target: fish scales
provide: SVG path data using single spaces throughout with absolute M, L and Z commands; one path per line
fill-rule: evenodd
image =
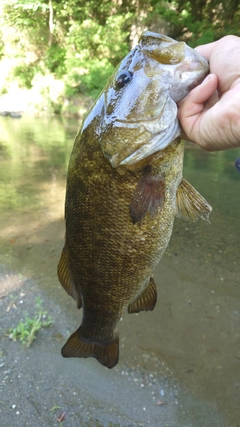
M 117 323 L 122 314 L 119 308 L 119 301 L 124 306 L 130 302 L 143 290 L 147 279 L 149 280 L 159 259 L 167 244 L 171 234 L 172 221 L 175 211 L 172 205 L 172 193 L 176 193 L 176 188 L 181 179 L 181 167 L 178 173 L 178 180 L 171 179 L 161 217 L 147 218 L 142 220 L 141 227 L 137 224 L 133 225 L 129 213 L 129 207 L 136 185 L 141 175 L 141 170 L 136 173 L 129 171 L 123 175 L 117 171 L 113 171 L 108 162 L 101 154 L 98 142 L 91 138 L 96 144 L 94 152 L 95 162 L 95 168 L 94 179 L 86 173 L 84 169 L 88 169 L 88 158 L 84 159 L 84 168 L 80 167 L 74 182 L 75 188 L 84 188 L 86 193 L 81 192 L 81 200 L 70 193 L 70 199 L 74 197 L 75 203 L 74 215 L 69 224 L 66 235 L 66 246 L 71 248 L 70 257 L 71 261 L 74 266 L 74 282 L 81 294 L 81 281 L 87 282 L 84 298 L 86 311 L 89 304 L 89 312 L 91 319 L 91 328 L 87 327 L 92 337 L 93 333 L 98 337 L 102 326 L 98 318 L 104 318 L 105 326 L 104 331 L 101 331 L 101 338 L 107 341 L 112 337 L 113 325 Z M 106 328 L 106 320 L 109 316 L 110 320 L 110 327 Z M 179 157 L 182 158 L 183 150 L 179 145 Z M 102 203 L 102 194 L 105 194 L 105 203 Z M 176 170 L 172 168 L 172 178 Z M 81 218 L 81 228 L 79 228 L 79 218 Z M 79 247 L 84 247 L 83 251 L 79 252 Z M 90 167 L 93 159 L 89 159 Z M 75 162 L 71 167 L 76 168 Z M 109 190 L 106 195 L 106 187 Z M 97 286 L 100 281 L 101 287 Z M 168 151 L 173 151 L 171 147 Z M 92 324 L 94 324 L 94 333 Z
M 147 32 L 142 37 L 142 45 L 137 46 L 122 63 L 89 113 L 76 138 L 70 161 L 68 173 L 65 210 L 66 232 L 65 244 L 58 268 L 59 279 L 65 289 L 77 302 L 78 308 L 83 307 L 83 317 L 81 327 L 70 336 L 62 351 L 64 357 L 94 357 L 101 363 L 110 369 L 117 364 L 119 356 L 119 341 L 117 325 L 126 307 L 129 313 L 153 309 L 157 299 L 156 286 L 153 277 L 155 267 L 162 257 L 171 236 L 175 214 L 194 221 L 199 216 L 206 220 L 212 208 L 208 204 L 191 185 L 182 179 L 183 156 L 184 148 L 179 136 L 180 130 L 176 115 L 177 111 L 176 105 L 169 93 L 173 91 L 172 82 L 163 95 L 162 87 L 158 88 L 163 65 L 158 61 L 163 55 L 163 64 L 167 64 L 164 81 L 174 80 L 174 75 L 169 77 L 169 60 L 176 58 L 174 63 L 181 64 L 179 57 L 185 60 L 186 53 L 182 53 L 183 45 L 167 37 Z M 194 53 L 192 61 L 196 60 L 198 66 L 195 72 L 195 86 L 207 74 L 208 68 L 205 60 Z M 155 122 L 160 121 L 168 108 L 169 112 L 166 126 L 157 126 Z M 143 97 L 144 83 L 151 96 Z M 134 91 L 135 102 L 130 101 L 131 95 L 126 91 Z M 171 45 L 171 51 L 163 52 L 165 46 Z M 153 99 L 156 104 L 157 116 L 154 116 Z M 192 86 L 187 78 L 188 92 Z M 146 54 L 148 39 L 150 48 Z M 148 76 L 152 65 L 152 77 Z M 191 62 L 184 66 L 191 68 Z M 151 57 L 153 49 L 155 57 Z M 159 104 L 164 104 L 164 110 Z

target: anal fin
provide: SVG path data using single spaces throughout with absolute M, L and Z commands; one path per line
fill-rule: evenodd
M 59 280 L 63 287 L 69 295 L 73 297 L 77 302 L 77 307 L 80 308 L 82 307 L 82 303 L 81 298 L 76 291 L 74 283 L 72 279 L 69 267 L 68 256 L 67 248 L 64 246 L 58 266 L 57 272 Z
M 183 178 L 178 187 L 176 198 L 176 216 L 185 220 L 190 220 L 194 222 L 198 220 L 199 217 L 205 220 L 209 221 L 209 216 L 212 210 L 212 208 L 209 204 L 193 186 L 184 179 Z
M 129 304 L 128 309 L 128 313 L 137 313 L 141 311 L 148 311 L 148 310 L 152 311 L 154 308 L 156 304 L 157 300 L 157 291 L 155 282 L 153 278 L 150 278 L 149 284 L 147 286 L 144 290 L 137 298 L 133 303 Z
M 165 178 L 162 176 L 154 174 L 150 165 L 144 169 L 143 174 L 138 183 L 131 200 L 129 208 L 131 217 L 133 224 L 140 222 L 148 212 L 152 218 L 157 214 L 158 208 L 163 206 L 165 199 Z
M 103 365 L 109 368 L 113 368 L 118 362 L 119 358 L 119 338 L 118 336 L 112 340 L 99 342 L 86 339 L 81 335 L 81 325 L 78 330 L 73 333 L 63 347 L 61 352 L 63 357 L 77 357 L 82 358 L 94 357 Z

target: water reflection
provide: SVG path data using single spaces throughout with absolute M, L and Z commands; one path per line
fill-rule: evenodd
M 240 250 L 239 225 L 240 201 L 239 197 L 240 175 L 234 166 L 235 160 L 239 157 L 240 149 L 214 153 L 207 153 L 190 144 L 186 144 L 184 176 L 212 204 L 211 225 L 201 221 L 194 224 L 176 219 L 172 239 L 164 257 L 156 271 L 159 300 L 154 313 L 143 313 L 138 316 L 125 316 L 121 326 L 121 340 L 124 344 L 121 350 L 121 362 L 129 366 L 137 364 L 151 369 L 150 354 L 165 362 L 173 371 L 175 376 L 195 395 L 198 402 L 204 401 L 213 402 L 227 424 L 236 426 L 239 414 L 240 384 L 240 316 L 239 257 Z M 71 120 L 23 117 L 20 121 L 0 116 L 0 192 L 1 232 L 0 263 L 18 271 L 37 278 L 40 286 L 65 309 L 59 288 L 54 288 L 53 283 L 57 283 L 56 268 L 64 237 L 63 210 L 67 166 L 74 138 L 79 125 L 75 120 Z M 71 316 L 78 315 L 73 310 Z
M 1 176 L 0 183 L 0 195 L 1 211 L 6 210 L 26 211 L 37 210 L 41 201 L 41 193 L 44 188 L 44 183 L 57 179 L 61 179 L 65 176 L 72 143 L 76 130 L 77 124 L 75 120 L 73 127 L 71 121 L 67 123 L 60 119 L 35 118 L 34 120 L 23 118 L 19 120 L 10 118 L 0 117 L 0 126 L 1 130 L 0 143 Z

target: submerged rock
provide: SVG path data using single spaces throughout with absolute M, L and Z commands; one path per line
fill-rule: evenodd
M 20 112 L 16 111 L 1 111 L 0 114 L 0 116 L 9 116 L 13 118 L 21 118 L 22 116 L 22 114 Z

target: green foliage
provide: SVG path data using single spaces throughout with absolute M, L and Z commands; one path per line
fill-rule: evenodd
M 12 75 L 13 73 L 13 78 L 18 80 L 19 84 L 20 87 L 31 88 L 32 86 L 32 81 L 34 77 L 37 73 L 41 71 L 40 65 L 32 63 L 28 64 L 22 63 L 13 68 Z
M 90 62 L 88 72 L 81 76 L 81 81 L 80 92 L 87 93 L 94 98 L 96 98 L 105 85 L 108 80 L 110 75 L 114 72 L 114 68 L 108 60 L 104 59 L 100 60 L 96 59 Z
M 33 86 L 33 91 L 32 89 L 33 95 L 35 92 L 35 100 L 38 100 L 38 106 L 44 111 L 50 115 L 55 114 L 59 114 L 63 105 L 64 93 L 65 86 L 63 81 L 57 78 L 51 73 L 40 73 L 36 74 L 32 82 Z
M 20 321 L 16 327 L 9 330 L 8 337 L 14 341 L 18 340 L 22 342 L 24 347 L 26 348 L 30 346 L 36 337 L 37 332 L 41 329 L 47 327 L 52 324 L 52 319 L 48 316 L 46 311 L 43 310 L 42 305 L 43 301 L 36 297 L 36 304 L 37 312 L 33 318 L 26 316 L 24 322 Z
M 46 51 L 45 57 L 44 59 L 44 63 L 46 67 L 50 72 L 55 74 L 57 78 L 60 78 L 66 74 L 66 67 L 65 63 L 66 53 L 66 49 L 57 44 L 53 44 L 53 45 L 49 47 Z
M 89 19 L 83 21 L 82 23 L 74 22 L 69 29 L 66 40 L 67 45 L 65 65 L 66 69 L 66 76 L 65 81 L 67 86 L 76 88 L 76 91 L 84 93 L 94 97 L 98 94 L 106 83 L 109 77 L 114 70 L 116 66 L 129 50 L 127 39 L 128 32 L 123 31 L 124 26 L 131 15 L 126 13 L 124 16 L 117 15 L 106 18 L 106 25 L 101 25 L 97 22 Z
M 33 50 L 36 49 L 39 53 L 42 52 L 47 42 L 48 36 L 48 24 L 47 20 L 48 12 L 48 6 L 44 1 L 26 0 L 2 0 L 0 8 L 2 8 L 2 24 L 7 27 L 5 29 L 15 30 L 11 35 L 14 43 L 14 37 L 19 36 L 21 48 L 22 53 L 25 51 L 24 46 L 26 42 L 27 45 L 31 44 Z
M 37 0 L 32 1 L 30 0 L 14 0 L 12 2 L 15 9 L 21 9 L 27 11 L 35 12 L 39 10 L 43 11 L 44 12 L 49 8 L 48 4 L 46 2 Z
M 3 56 L 4 52 L 4 47 L 3 34 L 1 30 L 0 31 L 0 61 Z
M 170 31 L 169 35 L 175 38 L 185 40 L 189 45 L 194 46 L 214 41 L 225 35 L 230 34 L 240 35 L 239 18 L 240 20 L 240 8 L 239 3 L 234 0 L 220 3 L 218 0 L 191 0 L 187 1 L 183 0 L 173 1 L 169 0 L 167 1 L 151 0 L 151 7 L 147 19 L 147 23 L 156 14 L 162 17 L 169 25 Z
M 192 46 L 211 42 L 227 34 L 233 34 L 240 35 L 239 21 L 240 17 L 240 7 L 238 1 L 219 2 L 218 0 L 125 0 L 119 2 L 115 0 L 46 0 L 1 0 L 0 5 L 0 93 L 7 92 L 12 80 L 16 81 L 20 87 L 31 88 L 34 84 L 41 90 L 41 96 L 47 96 L 47 108 L 41 102 L 40 108 L 52 112 L 60 112 L 64 97 L 70 97 L 80 94 L 95 97 L 101 90 L 115 68 L 131 47 L 130 40 L 136 40 L 141 31 L 147 28 L 154 31 L 162 31 L 174 38 L 184 40 Z M 59 88 L 59 79 L 64 83 L 64 89 L 61 88 L 61 95 L 56 97 L 48 84 L 50 80 L 52 85 Z M 1 70 L 2 62 L 9 67 L 7 73 Z M 52 84 L 54 79 L 58 80 L 56 84 Z M 5 59 L 10 59 L 8 64 Z
M 65 93 L 68 98 L 76 94 L 84 94 L 86 93 L 90 96 L 94 98 L 96 97 L 105 85 L 110 76 L 113 72 L 114 68 L 108 60 L 104 58 L 101 60 L 93 58 L 88 64 L 88 68 L 86 69 L 79 67 L 79 61 L 75 58 L 70 58 L 67 63 L 67 68 L 69 69 L 69 73 L 67 74 L 65 82 L 66 84 L 66 89 Z
M 191 42 L 189 42 L 189 45 L 193 47 L 195 47 L 199 45 L 210 43 L 214 41 L 215 41 L 215 34 L 214 30 L 210 29 L 206 29 L 206 31 L 202 31 L 199 36 L 198 38 Z

